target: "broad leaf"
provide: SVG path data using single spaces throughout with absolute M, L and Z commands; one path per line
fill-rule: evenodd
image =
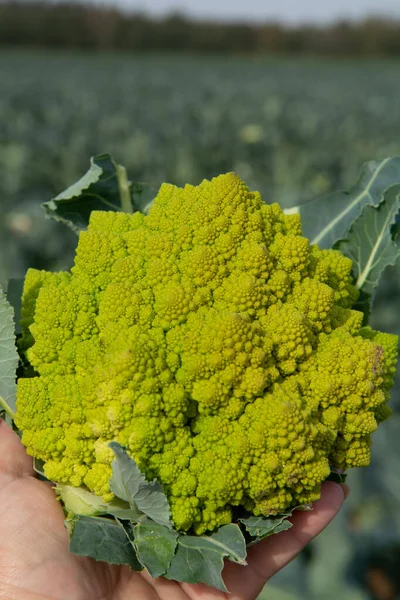
M 16 371 L 18 364 L 18 355 L 15 343 L 15 336 L 14 313 L 13 309 L 7 300 L 3 291 L 0 286 L 0 411 L 5 410 L 10 417 L 14 418 L 16 410 Z
M 354 221 L 361 213 L 364 206 L 378 206 L 382 201 L 387 190 L 392 186 L 400 183 L 400 157 L 391 157 L 380 161 L 368 162 L 362 168 L 359 179 L 353 188 L 346 192 L 335 192 L 314 200 L 289 211 L 290 212 L 297 212 L 301 215 L 303 235 L 309 239 L 312 244 L 317 244 L 322 248 L 330 248 L 339 240 L 346 237 L 346 233 Z
M 41 481 L 49 482 L 51 483 L 49 479 L 44 475 L 44 461 L 35 457 L 33 459 L 33 468 L 36 474 L 36 478 L 40 480 Z
M 154 523 L 140 523 L 133 528 L 135 546 L 138 558 L 148 571 L 153 578 L 158 577 L 165 574 L 169 567 L 174 556 L 177 544 L 178 533 L 164 526 Z
M 141 483 L 146 483 L 145 477 L 140 471 L 135 461 L 131 459 L 121 445 L 115 442 L 108 444 L 114 452 L 115 458 L 112 463 L 112 469 L 113 473 L 110 482 L 111 491 L 118 497 L 123 500 L 130 503 L 138 491 Z
M 20 326 L 21 312 L 22 298 L 24 283 L 24 279 L 11 279 L 8 281 L 7 292 L 7 299 L 9 303 L 10 303 L 14 310 L 15 329 L 15 333 L 18 334 L 22 333 L 21 324 Z
M 392 228 L 392 234 L 393 240 L 397 240 L 397 244 L 400 232 L 400 213 L 399 213 L 396 218 L 396 221 Z
M 347 474 L 339 471 L 336 471 L 332 469 L 329 475 L 326 480 L 327 481 L 332 481 L 339 484 L 345 483 L 345 482 L 347 478 Z
M 226 587 L 222 578 L 222 571 L 224 564 L 224 557 L 243 565 L 246 565 L 246 546 L 244 537 L 238 526 L 234 524 L 229 524 L 218 529 L 216 533 L 209 536 L 179 536 L 177 550 L 170 567 L 165 575 L 166 578 L 191 583 L 204 583 L 222 591 L 227 591 Z
M 269 518 L 258 516 L 253 516 L 246 518 L 240 518 L 239 521 L 243 523 L 250 536 L 257 542 L 269 536 L 291 528 L 293 524 L 287 519 L 290 514 L 279 517 Z
M 161 485 L 157 480 L 152 482 L 146 482 L 146 484 L 141 484 L 137 493 L 134 498 L 134 502 L 138 509 L 155 522 L 168 527 L 172 527 L 169 503 Z
M 353 224 L 345 239 L 340 241 L 336 247 L 353 261 L 353 272 L 356 286 L 363 294 L 364 298 L 372 298 L 381 276 L 386 267 L 395 264 L 400 255 L 400 249 L 393 238 L 392 226 L 396 223 L 396 218 L 400 210 L 400 183 L 386 191 L 383 202 L 377 208 L 369 206 L 365 207 L 362 213 Z
M 88 516 L 111 515 L 118 518 L 128 520 L 134 519 L 137 515 L 137 511 L 133 511 L 128 503 L 116 498 L 111 503 L 105 503 L 102 498 L 81 487 L 76 487 L 64 484 L 57 483 L 55 490 L 56 494 L 60 497 L 67 511 L 78 516 Z
M 138 211 L 147 214 L 157 194 L 157 189 L 151 185 L 146 183 L 140 182 L 131 182 L 131 196 L 133 204 L 134 211 Z
M 112 464 L 113 474 L 110 483 L 111 490 L 116 496 L 129 503 L 132 509 L 139 511 L 135 520 L 140 521 L 145 515 L 157 523 L 168 527 L 172 527 L 169 504 L 164 492 L 160 483 L 156 481 L 151 482 L 147 481 L 145 477 L 140 471 L 136 463 L 117 442 L 113 442 L 109 444 L 115 454 L 115 459 Z
M 104 561 L 113 564 L 130 566 L 133 570 L 140 570 L 143 568 L 137 559 L 134 549 L 123 528 L 116 520 L 97 517 L 82 516 L 76 519 L 71 526 L 72 532 L 70 543 L 70 551 L 81 556 L 87 556 L 99 561 Z
M 89 222 L 90 215 L 93 210 L 118 211 L 132 213 L 138 210 L 146 213 L 157 192 L 150 185 L 138 182 L 133 183 L 128 180 L 125 168 L 115 162 L 109 154 L 101 154 L 91 158 L 91 165 L 89 170 L 82 178 L 56 197 L 48 202 L 42 204 L 47 216 L 65 223 L 77 233 L 81 230 L 86 228 Z

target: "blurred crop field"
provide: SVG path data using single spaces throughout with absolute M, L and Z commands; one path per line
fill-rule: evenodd
M 78 179 L 88 169 L 90 156 L 106 151 L 127 167 L 131 180 L 150 182 L 156 186 L 164 181 L 194 184 L 221 173 L 234 170 L 254 189 L 259 189 L 265 200 L 289 207 L 354 184 L 362 162 L 400 154 L 400 63 L 395 61 L 340 61 L 309 59 L 293 60 L 234 57 L 146 56 L 9 52 L 0 55 L 0 284 L 12 277 L 22 277 L 27 267 L 65 269 L 72 265 L 76 236 L 60 224 L 44 219 L 40 206 Z M 395 415 L 374 434 L 372 466 L 349 473 L 351 493 L 340 516 L 305 552 L 267 585 L 260 598 L 276 600 L 395 600 L 400 594 L 400 390 L 398 383 L 391 402 Z M 389 269 L 376 299 L 373 326 L 400 334 L 400 266 Z

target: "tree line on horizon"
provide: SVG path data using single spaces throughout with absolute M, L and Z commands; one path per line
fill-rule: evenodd
M 400 56 L 400 21 L 376 17 L 357 22 L 339 21 L 326 26 L 304 25 L 289 27 L 277 22 L 253 23 L 235 23 L 192 20 L 181 14 L 172 14 L 158 20 L 143 13 L 126 13 L 114 8 L 82 4 L 66 0 L 51 5 L 42 1 L 0 0 L 0 47 L 25 47 L 138 52 L 157 51 L 246 53 L 251 54 L 296 54 L 336 56 Z

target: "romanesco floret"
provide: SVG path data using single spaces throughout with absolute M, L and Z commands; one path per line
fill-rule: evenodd
M 242 506 L 256 515 L 272 515 L 316 499 L 331 467 L 344 468 L 369 464 L 370 435 L 390 412 L 387 403 L 397 356 L 397 338 L 362 327 L 362 314 L 352 309 L 358 295 L 351 278 L 352 262 L 338 251 L 319 249 L 302 236 L 299 215 L 285 215 L 277 204 L 267 205 L 233 173 L 181 189 L 164 183 L 148 215 L 93 211 L 87 231 L 81 233 L 72 273 L 27 272 L 23 301 L 21 346 L 36 373 L 33 377 L 19 379 L 16 422 L 29 453 L 43 461 L 45 475 L 53 481 L 86 487 L 107 501 L 113 497 L 109 486 L 113 454 L 108 445 L 112 440 L 124 445 L 148 478 L 158 478 L 167 493 L 176 529 L 200 533 L 230 522 L 235 507 Z

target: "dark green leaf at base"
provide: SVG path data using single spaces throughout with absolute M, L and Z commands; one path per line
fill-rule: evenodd
M 142 570 L 143 566 L 139 562 L 137 558 L 133 547 L 127 536 L 123 527 L 116 521 L 111 519 L 96 517 L 77 517 L 72 527 L 72 533 L 70 541 L 70 551 L 81 556 L 87 556 L 99 561 L 104 561 L 112 564 L 129 566 L 135 570 Z
M 177 543 L 178 533 L 164 526 L 154 523 L 140 523 L 134 527 L 133 531 L 134 535 L 134 539 L 137 555 L 140 561 L 146 568 L 152 577 L 157 577 L 165 574 L 169 567 L 174 556 Z
M 257 542 L 269 536 L 286 530 L 292 527 L 292 523 L 288 519 L 289 514 L 281 517 L 268 518 L 260 516 L 254 516 L 239 519 L 241 523 L 245 526 L 248 533 L 253 538 L 253 543 Z
M 178 541 L 177 551 L 169 569 L 165 575 L 165 578 L 192 583 L 204 583 L 222 591 L 227 591 L 226 587 L 222 578 L 222 571 L 224 564 L 224 557 L 243 565 L 246 565 L 246 547 L 245 540 L 239 526 L 232 524 L 220 527 L 216 533 L 209 536 L 179 536 Z

